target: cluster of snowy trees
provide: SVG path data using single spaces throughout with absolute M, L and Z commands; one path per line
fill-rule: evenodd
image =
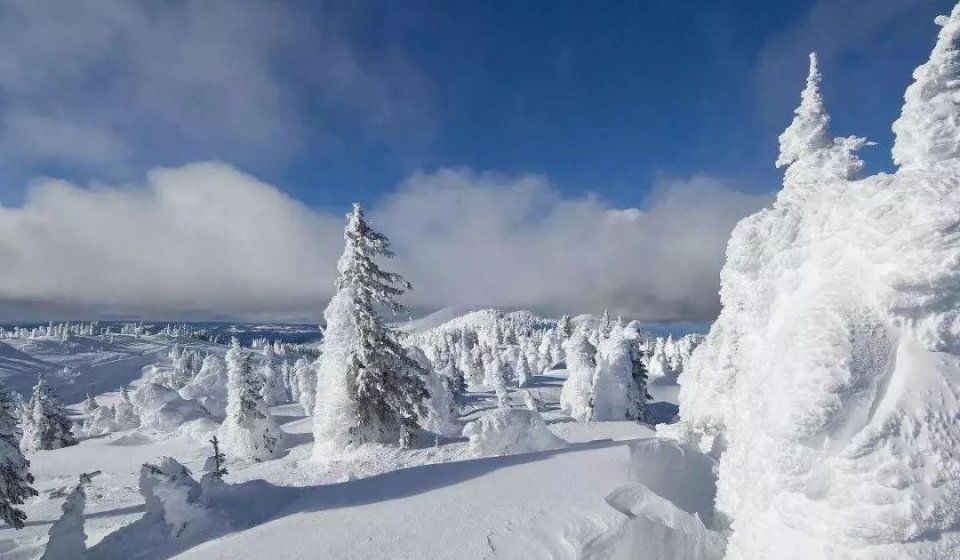
M 667 338 L 657 337 L 652 341 L 649 355 L 648 368 L 651 377 L 658 377 L 663 376 L 674 379 L 680 375 L 688 366 L 694 350 L 704 339 L 704 335 L 694 333 L 675 339 L 670 334 Z
M 51 322 L 47 325 L 43 325 L 29 328 L 23 327 L 13 327 L 10 331 L 0 328 L 0 338 L 21 338 L 25 339 L 48 338 L 55 338 L 63 341 L 67 341 L 74 337 L 83 336 L 93 336 L 101 334 L 101 328 L 98 322 L 84 323 L 76 323 L 72 324 L 68 322 L 60 323 L 55 323 Z
M 72 432 L 72 423 L 61 400 L 55 394 L 42 374 L 33 389 L 30 399 L 22 402 L 19 407 L 20 427 L 22 435 L 20 446 L 25 451 L 58 449 L 64 447 L 76 445 L 77 441 Z
M 92 436 L 138 428 L 141 424 L 141 420 L 126 388 L 122 386 L 119 391 L 121 401 L 113 405 L 100 405 L 95 398 L 88 395 L 82 406 L 83 419 L 79 431 L 88 436 Z
M 647 391 L 647 365 L 649 358 L 646 348 L 647 341 L 634 326 L 625 326 L 619 321 L 613 324 L 605 320 L 593 332 L 578 327 L 563 344 L 568 374 L 561 391 L 560 406 L 573 418 L 580 421 L 628 420 L 647 421 L 646 404 L 650 397 Z

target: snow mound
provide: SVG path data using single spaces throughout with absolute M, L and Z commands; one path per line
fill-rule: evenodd
M 939 22 L 944 26 L 930 62 L 917 70 L 898 125 L 896 157 L 904 166 L 895 174 L 851 180 L 859 165 L 850 142 L 808 142 L 797 151 L 803 124 L 829 121 L 807 112 L 823 110 L 822 104 L 807 103 L 818 96 L 815 59 L 797 118 L 780 141 L 792 150 L 784 187 L 773 206 L 741 221 L 732 233 L 721 278 L 722 312 L 680 380 L 680 423 L 661 430 L 720 455 L 717 500 L 718 518 L 732 529 L 728 558 L 960 558 L 960 422 L 960 210 L 960 161 L 956 158 L 960 112 L 954 92 L 960 77 L 960 6 Z
M 152 428 L 160 432 L 169 432 L 176 431 L 183 425 L 194 420 L 210 418 L 210 413 L 197 401 L 183 399 L 176 390 L 154 383 L 144 383 L 136 389 L 132 395 L 131 399 L 141 418 L 142 426 Z
M 538 412 L 522 409 L 498 408 L 466 425 L 463 430 L 463 435 L 469 439 L 471 453 L 475 456 L 498 456 L 559 449 L 566 446 L 567 442 L 552 433 Z

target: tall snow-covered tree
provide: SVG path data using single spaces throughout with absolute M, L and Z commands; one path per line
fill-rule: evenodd
M 591 411 L 589 419 L 599 421 L 635 420 L 641 415 L 638 406 L 640 401 L 639 390 L 633 378 L 632 344 L 630 339 L 624 335 L 623 329 L 614 328 L 601 342 L 597 352 L 597 363 L 593 378 L 590 405 Z
M 120 402 L 117 403 L 115 409 L 115 420 L 119 429 L 122 430 L 137 428 L 140 424 L 140 419 L 132 403 L 126 387 L 121 387 L 120 392 Z
M 557 324 L 556 331 L 561 337 L 565 340 L 571 337 L 574 333 L 574 329 L 570 315 L 564 314 L 559 320 Z
M 4 385 L 0 382 L 0 520 L 17 529 L 22 528 L 27 515 L 18 506 L 22 505 L 27 498 L 38 495 L 32 485 L 34 479 L 29 470 L 30 463 L 22 454 L 20 448 L 21 433 L 17 425 L 17 406 L 13 397 Z
M 422 367 L 403 350 L 394 331 L 383 322 L 377 308 L 386 307 L 398 311 L 403 308 L 396 299 L 411 286 L 398 274 L 381 270 L 375 258 L 392 256 L 389 239 L 370 227 L 359 204 L 355 204 L 344 233 L 345 249 L 339 261 L 335 294 L 324 313 L 327 324 L 318 369 L 318 383 L 314 430 L 316 453 L 323 454 L 368 442 L 386 442 L 408 444 L 417 427 L 417 418 L 425 416 L 424 401 L 428 396 Z
M 37 383 L 34 387 L 29 405 L 29 414 L 23 428 L 23 438 L 21 442 L 21 448 L 25 450 L 50 450 L 75 445 L 77 441 L 71 431 L 71 422 L 67 416 L 63 404 L 52 391 L 44 377 L 40 376 Z
M 630 358 L 632 365 L 632 377 L 637 387 L 636 401 L 631 408 L 636 411 L 636 420 L 644 422 L 649 419 L 647 404 L 651 397 L 647 389 L 648 375 L 646 363 L 647 358 L 644 344 L 642 339 L 638 336 L 630 339 Z
M 261 395 L 265 403 L 269 406 L 273 406 L 281 404 L 287 401 L 286 390 L 280 372 L 276 366 L 274 361 L 275 353 L 272 345 L 268 343 L 263 347 L 263 362 L 260 368 L 260 374 L 263 380 L 261 391 Z
M 854 178 L 863 168 L 863 161 L 856 155 L 856 151 L 868 144 L 866 139 L 858 137 L 834 138 L 829 131 L 830 118 L 826 110 L 820 88 L 822 79 L 816 54 L 811 52 L 806 86 L 801 95 L 801 102 L 795 111 L 795 118 L 779 137 L 780 151 L 776 163 L 777 167 L 786 167 L 785 188 L 780 200 L 801 201 L 814 190 L 809 185 L 831 180 L 846 180 Z
M 530 386 L 533 381 L 532 375 L 526 354 L 523 352 L 519 352 L 517 362 L 515 369 L 516 378 L 517 378 L 518 387 L 525 388 Z
M 87 537 L 84 530 L 84 521 L 83 517 L 86 503 L 86 494 L 82 480 L 70 493 L 63 504 L 61 517 L 50 526 L 47 546 L 40 560 L 74 560 L 85 555 Z
M 906 90 L 901 116 L 892 125 L 896 137 L 892 151 L 894 162 L 904 169 L 919 168 L 960 157 L 960 122 L 955 118 L 960 110 L 960 3 L 953 8 L 950 16 L 939 16 L 935 21 L 941 28 L 937 42 L 928 61 L 914 70 L 914 81 Z
M 588 421 L 592 416 L 592 404 L 593 378 L 596 365 L 596 348 L 589 341 L 583 332 L 578 331 L 568 340 L 564 344 L 568 376 L 562 387 L 560 397 L 560 407 L 578 421 Z
M 316 398 L 316 375 L 313 365 L 304 357 L 299 357 L 294 365 L 294 375 L 296 383 L 298 387 L 298 399 L 305 414 L 313 416 Z
M 231 347 L 226 356 L 228 379 L 227 415 L 220 427 L 218 434 L 227 454 L 237 459 L 262 461 L 273 458 L 282 449 L 283 433 L 275 421 L 260 394 L 262 383 L 261 377 L 253 373 L 250 354 L 243 351 L 237 339 L 233 338 Z
M 611 331 L 613 325 L 609 315 L 609 312 L 607 308 L 604 308 L 599 324 L 598 329 L 598 334 L 600 339 L 608 337 Z

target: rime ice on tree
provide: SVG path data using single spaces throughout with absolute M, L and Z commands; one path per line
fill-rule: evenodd
M 377 309 L 384 306 L 398 311 L 402 308 L 396 298 L 411 287 L 400 275 L 382 270 L 374 259 L 392 256 L 389 239 L 369 226 L 359 204 L 355 204 L 344 233 L 345 249 L 339 261 L 335 294 L 324 313 L 327 325 L 318 367 L 318 382 L 314 429 L 316 452 L 335 451 L 367 442 L 396 443 L 407 444 L 417 427 L 417 418 L 425 415 L 424 400 L 429 396 L 423 381 L 424 371 L 401 347 L 394 332 L 382 321 Z

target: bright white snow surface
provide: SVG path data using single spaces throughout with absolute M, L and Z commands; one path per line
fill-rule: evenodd
M 78 446 L 29 454 L 40 496 L 27 502 L 28 524 L 21 532 L 0 526 L 0 558 L 14 560 L 36 559 L 42 554 L 50 526 L 60 513 L 60 506 L 81 472 L 101 471 L 86 487 L 85 529 L 91 559 L 223 558 L 330 559 L 379 558 L 673 558 L 681 550 L 684 558 L 720 558 L 725 541 L 705 528 L 699 520 L 712 518 L 713 462 L 705 456 L 653 438 L 651 428 L 630 422 L 576 423 L 558 411 L 559 391 L 567 372 L 558 370 L 536 377 L 530 391 L 543 402 L 542 419 L 519 407 L 512 413 L 537 428 L 538 436 L 526 442 L 521 434 L 511 432 L 509 445 L 474 446 L 465 438 L 421 438 L 407 451 L 389 446 L 367 446 L 348 454 L 325 458 L 313 457 L 312 422 L 297 403 L 272 407 L 273 414 L 288 436 L 289 449 L 280 458 L 260 463 L 229 463 L 225 486 L 203 491 L 207 517 L 198 530 L 173 540 L 146 513 L 138 484 L 142 463 L 159 464 L 166 455 L 186 465 L 199 480 L 217 424 L 206 419 L 190 422 L 175 432 L 147 427 L 83 439 Z M 487 391 L 466 394 L 461 423 L 487 417 L 487 430 L 516 423 L 497 421 L 496 397 Z M 139 354 L 132 353 L 126 364 L 137 374 L 142 366 Z M 117 393 L 97 394 L 101 406 L 116 403 Z M 196 348 L 222 352 L 224 347 L 197 343 Z M 151 344 L 169 349 L 169 344 L 153 337 Z M 535 447 L 556 449 L 524 453 Z M 520 407 L 521 395 L 510 398 Z

